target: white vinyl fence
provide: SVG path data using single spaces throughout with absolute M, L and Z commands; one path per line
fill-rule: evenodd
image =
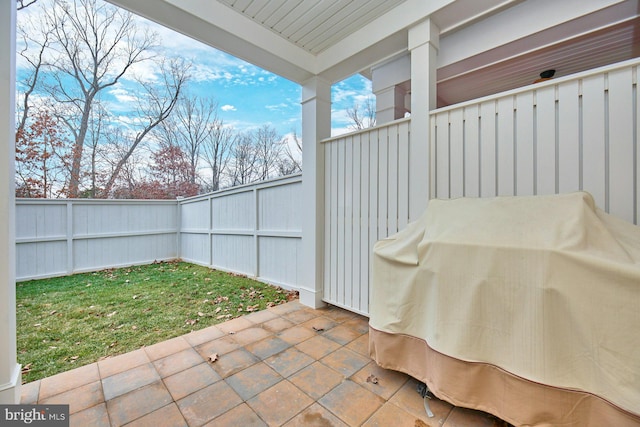
M 423 184 L 430 186 L 430 198 L 481 197 L 548 194 L 587 190 L 593 195 L 599 207 L 630 222 L 640 224 L 639 121 L 637 79 L 639 60 L 634 60 L 432 111 L 430 115 L 431 136 L 430 147 L 430 181 Z M 369 280 L 371 247 L 375 241 L 394 233 L 405 225 L 408 217 L 407 184 L 411 178 L 409 163 L 412 142 L 409 132 L 409 121 L 403 119 L 380 127 L 323 141 L 325 156 L 325 265 L 323 289 L 325 301 L 364 314 L 368 312 Z
M 289 177 L 248 185 L 188 199 L 181 201 L 180 256 L 184 260 L 222 270 L 245 274 L 263 281 L 289 288 L 296 288 L 299 275 L 299 261 L 302 234 L 300 221 L 304 211 L 301 205 L 301 175 Z
M 636 59 L 615 65 L 470 102 L 434 111 L 431 115 L 431 193 L 434 198 L 475 197 L 488 197 L 500 195 L 530 195 L 562 193 L 583 190 L 590 192 L 600 208 L 635 224 L 639 223 L 640 200 L 638 166 L 640 155 L 638 148 L 639 124 L 637 77 L 640 61 Z
M 370 261 L 370 255 L 375 242 L 397 232 L 407 224 L 409 216 L 409 166 L 410 140 L 409 135 L 410 119 L 402 119 L 389 124 L 323 141 L 325 157 L 325 229 L 324 245 L 325 251 L 323 297 L 325 301 L 364 314 L 368 313 Z
M 299 175 L 221 191 L 203 196 L 180 200 L 156 201 L 152 200 L 16 199 L 16 278 L 20 281 L 179 258 L 195 263 L 250 276 L 269 283 L 295 288 L 297 283 L 301 235 L 300 218 L 301 213 L 300 200 L 301 177 Z
M 105 268 L 148 263 L 158 260 L 173 259 L 177 257 L 177 219 L 178 211 L 176 201 L 89 200 L 85 199 L 16 199 L 16 280 L 24 280 L 63 275 L 86 271 L 93 271 Z

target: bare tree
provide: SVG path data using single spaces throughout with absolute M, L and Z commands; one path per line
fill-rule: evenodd
M 40 20 L 35 20 L 24 23 L 20 23 L 17 27 L 17 34 L 22 42 L 22 47 L 18 53 L 30 66 L 30 70 L 26 72 L 20 82 L 19 88 L 23 89 L 22 93 L 22 102 L 18 109 L 18 115 L 19 119 L 16 128 L 16 135 L 20 135 L 24 130 L 28 119 L 31 106 L 30 98 L 40 83 L 40 74 L 46 66 L 44 59 L 45 53 L 49 44 L 50 33 L 45 31 L 40 40 L 33 35 L 45 24 Z M 32 2 L 23 7 L 28 7 Z
M 189 64 L 181 60 L 174 59 L 162 62 L 162 81 L 160 85 L 157 81 L 152 83 L 142 81 L 138 81 L 145 91 L 138 103 L 137 115 L 141 124 L 128 139 L 129 143 L 126 150 L 115 166 L 103 189 L 103 197 L 108 196 L 121 170 L 135 150 L 151 131 L 169 117 L 179 99 L 182 90 L 188 78 Z
M 278 175 L 283 176 L 298 173 L 302 171 L 302 143 L 295 132 L 293 132 L 290 137 L 285 137 L 281 143 L 283 147 L 281 154 L 278 160 Z M 291 147 L 293 142 L 293 148 Z
M 211 172 L 211 180 L 210 191 L 216 191 L 223 187 L 222 180 L 225 175 L 230 157 L 230 150 L 234 142 L 235 136 L 232 128 L 225 126 L 222 120 L 217 119 L 209 123 L 210 131 L 207 138 L 203 141 L 202 148 L 203 157 Z
M 228 171 L 230 179 L 231 185 L 234 186 L 250 183 L 256 180 L 257 151 L 254 145 L 252 136 L 248 133 L 238 134 L 231 148 L 231 156 L 230 167 Z
M 135 64 L 151 59 L 153 55 L 152 50 L 156 44 L 156 34 L 137 28 L 131 13 L 106 3 L 95 0 L 76 0 L 71 3 L 60 0 L 54 0 L 53 7 L 46 11 L 46 27 L 42 30 L 49 33 L 50 46 L 56 51 L 56 59 L 52 65 L 55 71 L 50 89 L 50 93 L 56 101 L 69 107 L 67 111 L 71 113 L 63 117 L 73 137 L 73 153 L 68 192 L 68 197 L 78 197 L 79 191 L 83 151 L 89 127 L 89 121 L 94 103 L 99 93 L 116 84 Z
M 348 116 L 353 123 L 351 127 L 355 130 L 359 130 L 376 126 L 375 107 L 375 103 L 372 97 L 367 97 L 362 105 L 358 103 L 354 103 L 352 107 L 346 110 Z
M 17 9 L 18 11 L 26 8 L 34 4 L 38 0 L 17 0 Z
M 217 104 L 212 98 L 203 98 L 196 95 L 182 95 L 172 113 L 159 127 L 158 137 L 166 145 L 176 145 L 186 154 L 189 160 L 191 173 L 190 182 L 194 185 L 197 180 L 198 162 L 200 158 L 201 148 L 210 137 L 213 128 L 211 124 L 217 122 Z
M 256 155 L 256 180 L 266 180 L 273 176 L 277 170 L 278 161 L 280 157 L 282 149 L 281 137 L 277 133 L 275 129 L 268 125 L 264 125 L 252 133 Z

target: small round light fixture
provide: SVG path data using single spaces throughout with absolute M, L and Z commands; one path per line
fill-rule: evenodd
M 552 78 L 555 74 L 556 69 L 548 69 L 550 70 L 546 70 L 540 73 L 540 78 L 535 80 L 534 83 L 536 83 L 548 80 Z
M 551 70 L 546 70 L 539 74 L 541 78 L 549 79 L 553 77 L 555 73 L 555 70 L 553 69 L 549 69 Z

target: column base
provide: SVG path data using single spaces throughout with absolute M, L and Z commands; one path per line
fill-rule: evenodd
M 302 304 L 311 308 L 316 309 L 323 308 L 327 305 L 322 299 L 323 294 L 322 291 L 308 289 L 306 288 L 299 288 L 299 299 Z
M 21 399 L 21 387 L 22 381 L 21 370 L 22 368 L 20 364 L 15 364 L 14 370 L 10 383 L 0 384 L 0 404 L 19 404 Z

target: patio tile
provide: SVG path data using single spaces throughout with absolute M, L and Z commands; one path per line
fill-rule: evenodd
M 355 340 L 346 345 L 346 347 L 354 351 L 367 357 L 369 357 L 369 337 L 368 333 L 363 335 Z
M 269 426 L 280 426 L 295 416 L 300 412 L 309 406 L 314 403 L 312 399 L 288 381 L 284 380 L 246 402 Z
M 151 361 L 144 350 L 145 349 L 139 349 L 134 351 L 116 356 L 104 359 L 98 362 L 98 366 L 101 378 L 105 378 L 110 376 L 130 369 L 150 362 Z
M 153 364 L 155 368 L 162 378 L 167 377 L 181 371 L 202 363 L 202 358 L 192 347 L 161 359 L 154 361 Z
M 160 380 L 160 377 L 151 363 L 150 363 L 113 375 L 102 380 L 102 384 L 104 393 L 105 400 L 109 400 L 139 388 Z
M 288 378 L 291 382 L 311 397 L 317 400 L 341 383 L 345 377 L 339 373 L 331 369 L 325 365 L 319 362 L 315 362 L 296 373 Z
M 259 418 L 257 414 L 245 403 L 239 405 L 218 417 L 209 423 L 208 423 L 203 427 L 237 427 L 240 425 L 243 427 L 265 427 L 268 425 Z
M 215 326 L 211 326 L 204 329 L 192 332 L 184 336 L 184 337 L 190 345 L 194 347 L 221 337 L 226 334 L 221 330 Z
M 338 325 L 338 323 L 324 316 L 319 316 L 300 324 L 302 326 L 309 328 L 315 332 L 320 333 L 328 330 Z
M 358 371 L 370 362 L 370 359 L 365 357 L 346 348 L 343 347 L 328 355 L 321 359 L 321 362 L 340 373 L 346 377 L 349 377 Z
M 332 307 L 327 309 L 323 315 L 339 323 L 346 321 L 353 318 L 357 315 L 346 310 L 341 309 L 336 307 Z
M 162 383 L 159 381 L 115 398 L 106 402 L 108 411 L 112 426 L 121 426 L 139 418 L 171 403 L 172 399 L 169 393 Z
M 165 385 L 171 394 L 174 400 L 178 400 L 192 393 L 208 386 L 216 382 L 221 380 L 220 375 L 207 363 L 202 363 L 168 377 L 164 378 Z
M 105 402 L 100 404 L 76 413 L 70 415 L 70 427 L 82 427 L 86 426 L 99 427 L 111 427 Z
M 294 323 L 299 324 L 313 319 L 319 316 L 315 312 L 309 311 L 305 309 L 302 309 L 288 313 L 282 315 L 282 317 L 293 322 Z
M 68 391 L 73 389 L 99 380 L 100 378 L 98 367 L 99 366 L 95 363 L 84 366 L 49 377 L 42 379 L 40 385 L 39 400 Z
M 286 378 L 308 365 L 312 364 L 315 361 L 311 357 L 300 351 L 294 348 L 290 348 L 266 359 L 265 360 L 266 363 L 281 375 Z
M 361 335 L 367 333 L 369 329 L 369 324 L 367 318 L 362 316 L 357 316 L 350 320 L 344 321 L 343 325 L 352 329 L 357 332 Z
M 154 411 L 130 423 L 126 424 L 126 427 L 156 427 L 160 426 L 165 427 L 188 427 L 186 422 L 179 409 L 175 403 L 170 403 L 170 404 Z
M 296 300 L 283 304 L 282 304 L 268 308 L 268 310 L 275 314 L 277 314 L 281 316 L 298 310 L 306 308 L 306 307 Z
M 239 317 L 234 319 L 233 319 L 217 325 L 216 324 L 217 328 L 226 333 L 234 332 L 235 333 L 247 328 L 254 326 L 254 323 L 243 317 Z
M 350 380 L 346 380 L 323 397 L 318 402 L 337 416 L 348 425 L 353 426 L 360 425 L 365 421 L 384 404 L 384 400 L 375 394 L 363 388 Z
M 314 334 L 316 333 L 302 326 L 295 326 L 278 333 L 277 336 L 281 339 L 293 345 L 297 344 L 316 335 Z
M 227 378 L 226 381 L 244 400 L 247 400 L 282 380 L 282 377 L 275 371 L 262 361 Z
M 331 329 L 323 333 L 323 337 L 324 336 L 342 345 L 345 345 L 360 337 L 362 335 L 353 329 L 342 324 Z
M 352 380 L 367 389 L 387 400 L 391 398 L 409 379 L 408 375 L 397 371 L 389 370 L 379 367 L 376 363 L 372 361 L 362 369 L 352 376 Z M 367 380 L 370 376 L 376 377 L 377 384 Z
M 186 420 L 190 426 L 200 426 L 217 417 L 234 407 L 242 403 L 242 399 L 236 394 L 230 386 L 223 381 L 220 381 L 179 400 L 178 399 L 177 404 Z
M 40 400 L 39 404 L 69 404 L 69 413 L 72 414 L 86 409 L 105 401 L 104 397 L 101 382 L 96 380 L 95 382 L 76 388 L 60 394 L 55 395 L 45 399 Z
M 502 421 L 497 419 L 491 415 L 480 411 L 458 407 L 454 407 L 444 423 L 443 427 L 500 427 L 504 425 Z
M 208 360 L 209 356 L 215 353 L 217 353 L 219 356 L 230 352 L 236 350 L 241 346 L 230 336 L 225 336 L 195 347 L 195 349 L 201 356 L 204 360 Z
M 318 360 L 336 350 L 341 346 L 339 344 L 331 340 L 320 335 L 318 335 L 296 345 L 296 348 L 300 350 L 309 355 L 315 359 Z
M 255 342 L 245 346 L 245 349 L 256 355 L 259 359 L 263 360 L 278 353 L 285 350 L 292 345 L 288 343 L 275 336 L 272 336 L 261 341 Z
M 387 402 L 370 418 L 363 424 L 363 427 L 386 427 L 390 426 L 399 427 L 418 427 L 425 426 L 420 419 L 415 419 L 417 418 L 402 409 L 391 403 Z
M 267 310 L 261 310 L 244 316 L 244 317 L 255 324 L 260 324 L 279 317 L 277 314 L 271 311 Z
M 21 385 L 21 398 L 20 403 L 25 404 L 36 404 L 38 400 L 38 397 L 40 389 L 40 380 L 36 381 Z
M 276 317 L 278 318 L 273 319 L 262 324 L 263 328 L 270 331 L 275 333 L 280 332 L 295 325 L 294 323 L 281 317 Z
M 242 330 L 234 335 L 233 339 L 241 345 L 246 345 L 251 343 L 257 341 L 261 340 L 271 335 L 271 332 L 259 327 L 251 327 Z
M 213 369 L 223 378 L 230 376 L 258 362 L 258 359 L 251 353 L 243 349 L 238 349 L 221 356 L 216 362 L 212 364 Z
M 438 427 L 442 426 L 452 410 L 453 406 L 445 401 L 435 398 L 429 400 L 429 405 L 431 410 L 434 414 L 433 418 L 427 417 L 424 406 L 423 399 L 417 391 L 418 381 L 413 378 L 410 378 L 389 401 L 423 422 L 425 426 L 434 427 Z
M 186 349 L 190 347 L 190 344 L 181 336 L 175 338 L 152 345 L 144 348 L 151 361 L 157 360 Z
M 349 427 L 330 412 L 319 404 L 315 403 L 306 409 L 283 426 L 286 427 Z M 393 424 L 389 424 L 391 427 Z

